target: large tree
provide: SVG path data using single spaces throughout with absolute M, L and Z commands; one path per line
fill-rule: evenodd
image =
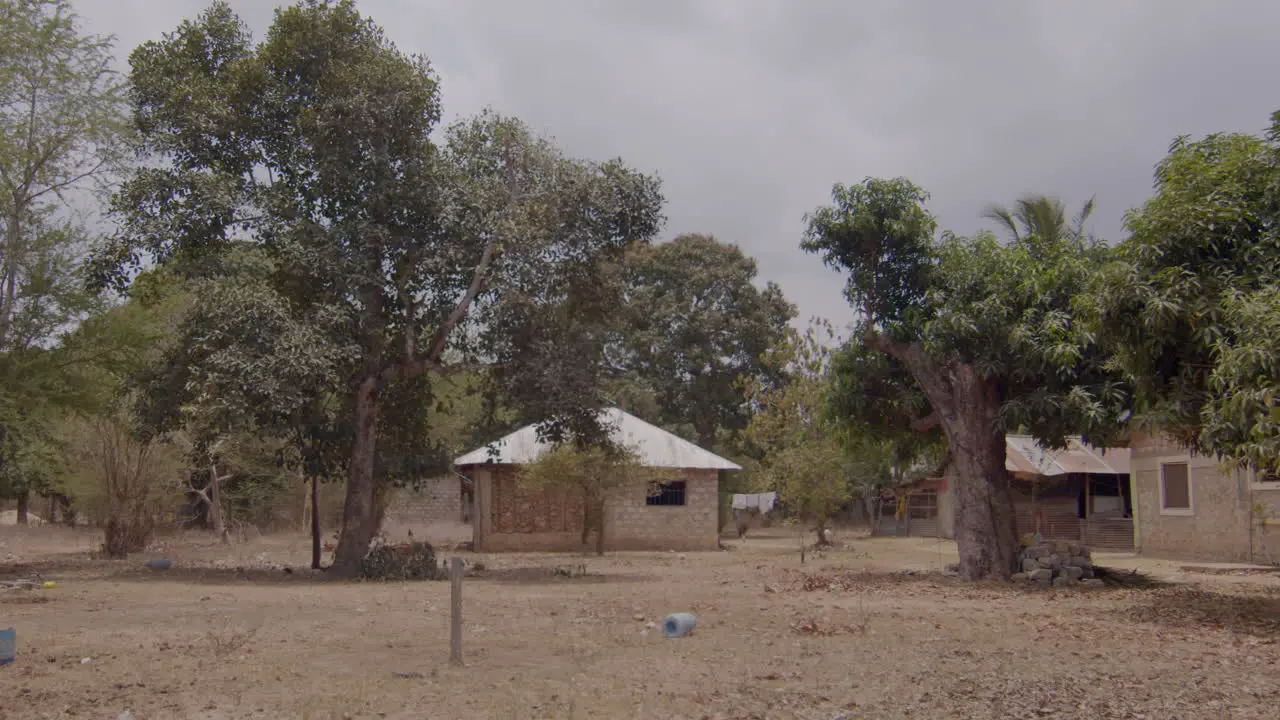
M 20 326 L 24 315 L 51 313 L 56 303 L 46 299 L 58 287 L 42 277 L 64 265 L 69 251 L 85 241 L 76 224 L 69 219 L 70 196 L 112 170 L 127 126 L 122 81 L 112 69 L 111 38 L 85 33 L 68 0 L 0 0 L 0 211 L 3 215 L 3 244 L 0 257 L 0 350 L 7 350 L 31 338 Z
M 964 239 L 947 233 L 935 238 L 935 221 L 925 208 L 926 193 L 906 179 L 869 179 L 855 186 L 836 185 L 831 204 L 810 214 L 803 249 L 821 254 L 826 264 L 849 272 L 846 295 L 861 316 L 845 352 L 841 389 L 858 397 L 843 403 L 865 424 L 896 433 L 942 431 L 948 444 L 948 470 L 954 481 L 962 578 L 1006 577 L 1016 570 L 1017 541 L 1009 476 L 1005 468 L 1006 431 L 1027 430 L 1049 445 L 1059 445 L 1077 431 L 1098 440 L 1111 431 L 1124 398 L 1121 389 L 1103 368 L 1104 356 L 1074 314 L 1074 302 L 1107 250 L 1087 236 L 1070 233 L 1018 236 L 1004 245 L 988 232 Z
M 1195 141 L 1183 136 L 1174 141 L 1166 158 L 1156 167 L 1153 197 L 1125 217 L 1129 236 L 1120 246 L 1117 260 L 1101 275 L 1096 292 L 1099 335 L 1109 341 L 1118 363 L 1135 387 L 1136 417 L 1144 426 L 1170 434 L 1194 449 L 1268 471 L 1280 470 L 1280 413 L 1275 404 L 1280 391 L 1280 220 L 1280 114 L 1276 112 L 1265 137 L 1242 134 L 1217 134 Z
M 258 250 L 264 280 L 239 296 L 298 330 L 286 339 L 304 341 L 293 360 L 330 363 L 325 387 L 338 387 L 352 420 L 343 526 L 333 570 L 353 575 L 378 529 L 383 466 L 399 461 L 380 452 L 389 432 L 410 421 L 422 423 L 429 410 L 423 376 L 430 371 L 445 373 L 481 359 L 517 375 L 526 356 L 546 348 L 539 317 L 565 302 L 566 286 L 581 284 L 600 258 L 655 235 L 661 223 L 659 183 L 616 162 L 574 161 L 516 121 L 489 112 L 451 127 L 439 147 L 431 137 L 440 113 L 436 78 L 424 58 L 403 54 L 348 1 L 312 0 L 278 10 L 264 42 L 254 43 L 241 20 L 221 1 L 162 40 L 141 45 L 131 56 L 132 97 L 137 128 L 150 163 L 126 182 L 115 199 L 122 232 L 98 255 L 99 281 L 120 284 L 147 258 L 234 287 L 235 272 L 223 258 L 246 242 Z M 226 337 L 230 346 L 284 358 L 273 338 L 255 330 L 251 311 Z
M 774 282 L 756 287 L 757 263 L 737 247 L 706 235 L 686 234 L 666 243 L 638 247 L 627 256 L 620 273 L 624 294 L 618 330 L 620 341 L 609 356 L 614 368 L 652 392 L 658 423 L 691 430 L 692 438 L 705 447 L 712 447 L 720 430 L 736 431 L 744 428 L 751 417 L 736 384 L 743 377 L 764 379 L 769 370 L 762 360 L 764 353 L 784 336 L 788 323 L 797 313 Z
M 85 356 L 79 353 L 53 351 L 59 338 L 91 309 L 94 299 L 84 293 L 77 274 L 88 236 L 76 213 L 77 202 L 115 167 L 126 126 L 121 78 L 111 70 L 111 39 L 86 33 L 67 0 L 0 0 L 0 496 L 18 497 L 20 522 L 25 522 L 29 493 L 48 482 L 40 467 L 52 440 L 53 423 L 75 394 L 67 392 L 68 374 Z

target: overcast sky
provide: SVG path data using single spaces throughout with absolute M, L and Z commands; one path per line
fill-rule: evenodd
M 1120 239 L 1122 214 L 1149 195 L 1152 169 L 1174 136 L 1227 130 L 1259 132 L 1280 103 L 1280 51 L 1276 44 L 1280 3 L 1273 0 L 1098 0 L 1078 3 L 995 0 L 364 0 L 357 3 L 404 50 L 428 55 L 441 78 L 447 119 L 489 107 L 521 117 L 575 155 L 599 159 L 617 156 L 664 179 L 668 219 L 664 239 L 685 232 L 711 233 L 758 258 L 763 279 L 777 281 L 806 317 L 817 314 L 843 325 L 853 317 L 840 292 L 844 280 L 798 249 L 804 213 L 827 201 L 832 184 L 876 176 L 907 176 L 933 193 L 930 206 L 943 227 L 967 234 L 985 226 L 978 214 L 990 202 L 1008 203 L 1026 191 L 1058 195 L 1072 207 L 1097 194 L 1093 231 L 1110 240 Z M 156 38 L 208 6 L 204 0 L 76 0 L 89 30 L 116 35 L 122 62 L 134 45 Z M 231 0 L 260 38 L 271 20 L 272 0 Z

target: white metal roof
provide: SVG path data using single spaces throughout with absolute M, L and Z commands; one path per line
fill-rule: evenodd
M 642 464 L 647 467 L 731 470 L 741 470 L 740 466 L 700 447 L 617 408 L 608 408 L 602 411 L 602 419 L 613 428 L 612 441 L 626 446 L 639 453 Z M 455 466 L 481 465 L 489 463 L 518 465 L 530 463 L 550 447 L 549 443 L 539 441 L 536 423 L 520 429 L 491 444 L 472 451 L 455 459 Z

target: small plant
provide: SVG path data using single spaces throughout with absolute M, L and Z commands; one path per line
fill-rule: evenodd
M 224 658 L 236 652 L 245 646 L 257 633 L 259 627 L 241 628 L 224 627 L 220 629 L 211 629 L 205 634 L 205 638 L 215 658 Z
M 596 534 L 596 553 L 603 556 L 605 545 L 605 508 L 610 493 L 617 489 L 647 483 L 650 496 L 657 492 L 654 471 L 643 466 L 637 452 L 631 448 L 605 443 L 588 446 L 579 446 L 572 442 L 562 442 L 538 457 L 536 461 L 524 466 L 520 474 L 520 482 L 541 490 L 560 490 L 579 494 L 583 501 L 581 544 L 586 546 L 591 532 Z

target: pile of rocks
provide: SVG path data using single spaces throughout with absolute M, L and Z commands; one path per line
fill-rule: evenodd
M 1032 544 L 1023 550 L 1020 560 L 1020 572 L 1012 576 L 1013 581 L 1034 583 L 1046 587 L 1050 585 L 1060 587 L 1073 585 L 1083 580 L 1093 579 L 1095 576 L 1091 553 L 1087 547 L 1074 542 L 1045 540 Z

